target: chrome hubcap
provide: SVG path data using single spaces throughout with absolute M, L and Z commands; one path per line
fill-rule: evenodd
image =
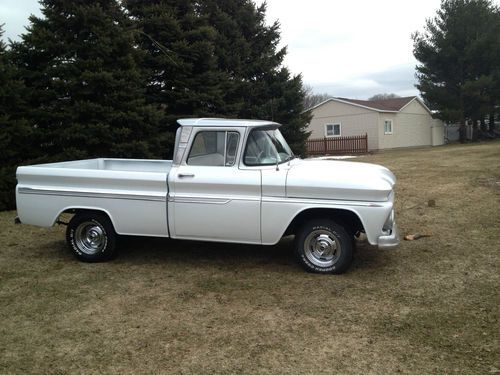
M 77 228 L 74 235 L 76 247 L 84 253 L 89 255 L 93 255 L 103 250 L 106 245 L 107 241 L 106 233 L 103 227 L 99 223 L 88 221 L 80 224 Z
M 341 247 L 338 239 L 332 232 L 321 229 L 312 232 L 307 236 L 304 242 L 304 248 L 305 254 L 308 260 L 315 265 L 321 267 L 329 267 L 335 264 L 339 259 L 341 252 Z

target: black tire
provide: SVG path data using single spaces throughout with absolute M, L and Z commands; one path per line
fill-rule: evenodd
M 105 214 L 98 212 L 93 212 L 89 211 L 75 214 L 69 223 L 66 232 L 66 240 L 70 248 L 77 259 L 86 262 L 100 262 L 110 260 L 115 256 L 116 240 L 117 235 L 110 220 Z
M 301 228 L 297 234 L 295 240 L 295 250 L 298 261 L 307 271 L 311 272 L 327 274 L 340 274 L 346 271 L 352 262 L 353 250 L 353 240 L 344 227 L 328 219 L 317 219 L 306 222 Z

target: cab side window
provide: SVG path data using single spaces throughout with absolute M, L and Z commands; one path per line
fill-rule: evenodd
M 226 152 L 225 165 L 228 166 L 232 166 L 235 164 L 238 147 L 239 139 L 239 133 L 237 132 L 227 132 L 226 139 Z
M 200 131 L 195 136 L 187 161 L 187 165 L 204 166 L 231 166 L 235 164 L 236 156 L 239 140 L 239 132 L 223 131 Z

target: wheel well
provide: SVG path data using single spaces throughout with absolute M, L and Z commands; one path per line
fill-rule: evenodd
M 80 213 L 97 213 L 103 215 L 107 217 L 114 227 L 114 224 L 108 212 L 107 212 L 103 210 L 87 208 L 69 208 L 64 210 L 57 216 L 56 223 L 61 223 L 66 224 L 68 223 L 65 223 L 60 220 L 62 215 L 65 214 L 70 214 L 74 216 Z
M 286 235 L 296 234 L 299 228 L 306 222 L 313 219 L 330 219 L 343 226 L 348 232 L 354 236 L 359 231 L 364 231 L 363 225 L 357 214 L 351 211 L 342 209 L 335 209 L 315 208 L 313 209 L 308 209 L 301 212 L 292 220 L 285 232 Z

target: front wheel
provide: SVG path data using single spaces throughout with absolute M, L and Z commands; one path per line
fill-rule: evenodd
M 79 260 L 87 262 L 96 262 L 105 261 L 111 259 L 115 253 L 116 235 L 112 223 L 106 215 L 98 212 L 82 212 L 75 215 L 69 222 L 66 233 L 66 239 L 70 248 Z
M 295 248 L 297 257 L 300 263 L 307 271 L 319 273 L 339 274 L 345 272 L 352 262 L 353 244 L 352 239 L 346 230 L 340 225 L 329 219 L 320 219 L 307 222 L 300 230 L 296 237 Z

